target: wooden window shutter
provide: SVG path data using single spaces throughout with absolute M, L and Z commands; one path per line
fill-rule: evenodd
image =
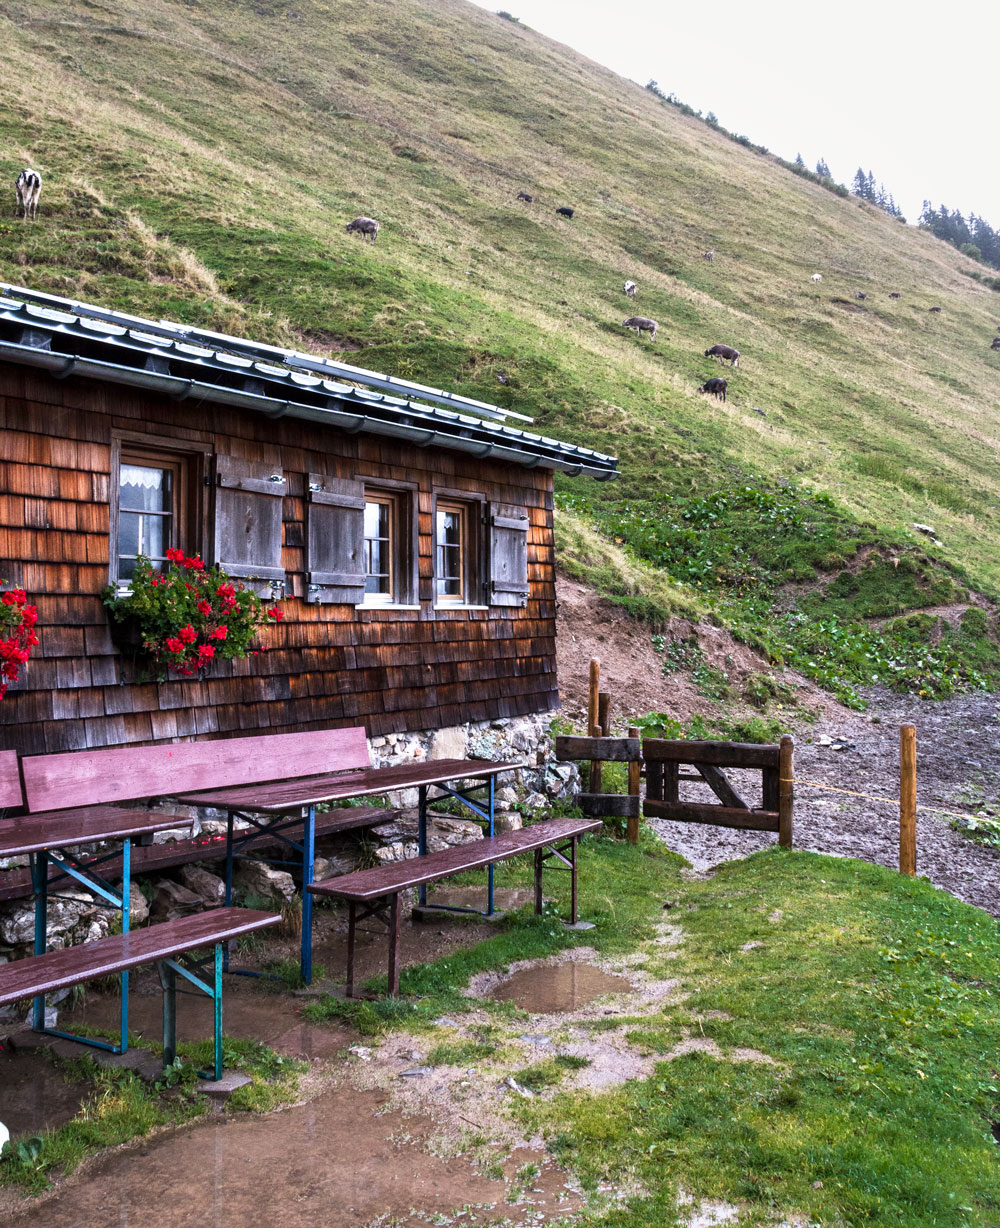
M 287 479 L 277 466 L 220 455 L 215 459 L 215 561 L 228 575 L 241 580 L 263 597 L 281 597 L 285 582 L 285 573 L 281 563 L 283 497 L 287 492 Z
M 359 604 L 364 601 L 365 585 L 364 544 L 364 483 L 358 480 L 308 474 L 307 601 L 324 603 Z
M 490 503 L 490 548 L 489 601 L 492 606 L 525 607 L 529 593 L 527 544 L 529 521 L 526 509 L 504 504 Z

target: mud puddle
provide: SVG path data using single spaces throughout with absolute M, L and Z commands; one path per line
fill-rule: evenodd
M 549 1166 L 531 1177 L 529 1190 L 512 1184 L 522 1157 L 512 1156 L 504 1163 L 504 1179 L 488 1179 L 465 1154 L 445 1158 L 422 1150 L 435 1127 L 429 1118 L 387 1111 L 385 1095 L 343 1087 L 323 1093 L 309 1103 L 263 1117 L 225 1119 L 166 1134 L 143 1145 L 104 1156 L 79 1179 L 69 1179 L 56 1194 L 16 1215 L 10 1223 L 38 1228 L 146 1228 L 153 1207 L 158 1228 L 272 1228 L 294 1222 L 316 1222 L 327 1228 L 362 1228 L 371 1225 L 417 1228 L 431 1222 L 447 1223 L 465 1209 L 460 1222 L 469 1225 L 536 1225 L 574 1210 L 580 1201 L 564 1188 L 565 1176 Z
M 91 1089 L 89 1084 L 67 1082 L 58 1070 L 40 1055 L 29 1053 L 16 1053 L 8 1048 L 0 1048 L 0 1119 L 14 1139 L 29 1137 L 46 1129 L 56 1129 L 73 1118 Z
M 607 973 L 591 965 L 572 961 L 556 964 L 544 964 L 521 969 L 489 992 L 489 996 L 495 1000 L 510 1001 L 525 1011 L 536 1014 L 565 1013 L 579 1009 L 603 994 L 631 992 L 633 987 L 625 977 Z
M 223 1026 L 226 1036 L 263 1042 L 286 1056 L 316 1059 L 332 1057 L 351 1043 L 352 1032 L 335 1024 L 311 1024 L 301 1017 L 301 1001 L 275 992 L 267 982 L 227 976 L 224 987 Z M 156 976 L 145 974 L 135 980 L 130 992 L 130 1030 L 138 1035 L 140 1046 L 144 1037 L 159 1043 L 162 1037 L 162 997 Z M 60 1014 L 59 1027 L 72 1031 L 83 1024 L 117 1033 L 121 1000 L 117 993 L 99 993 L 90 988 L 81 1003 L 72 1010 Z M 200 1041 L 211 1037 L 213 1028 L 213 1005 L 206 995 L 178 994 L 177 1005 L 178 1038 L 182 1041 Z

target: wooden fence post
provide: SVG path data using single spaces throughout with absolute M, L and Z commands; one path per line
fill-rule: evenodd
M 603 788 L 602 771 L 603 761 L 599 760 L 592 760 L 590 766 L 590 788 L 589 790 L 591 794 L 599 794 L 603 792 Z M 597 725 L 592 728 L 591 735 L 596 738 L 604 737 L 604 731 L 600 725 Z
M 780 739 L 779 754 L 778 809 L 779 819 L 779 847 L 791 848 L 793 843 L 794 757 L 794 746 L 793 739 L 786 735 Z
M 592 657 L 590 664 L 587 735 L 591 737 L 597 736 L 596 732 L 599 725 L 599 702 L 600 660 Z M 601 773 L 600 764 L 596 761 L 591 761 L 590 769 L 589 792 L 596 793 L 601 792 Z
M 640 792 L 641 760 L 637 758 L 628 762 L 628 789 L 629 795 L 638 797 Z M 637 845 L 639 836 L 639 817 L 638 813 L 634 816 L 630 816 L 627 821 L 627 838 L 629 843 Z M 639 727 L 628 727 L 628 738 L 639 738 L 640 732 Z
M 900 825 L 899 868 L 901 873 L 916 876 L 916 754 L 915 725 L 902 725 L 900 729 Z

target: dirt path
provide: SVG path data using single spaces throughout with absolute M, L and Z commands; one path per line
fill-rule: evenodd
M 931 704 L 881 691 L 868 692 L 871 707 L 866 714 L 842 712 L 823 718 L 796 736 L 796 778 L 881 797 L 898 798 L 898 725 L 913 723 L 917 731 L 918 803 L 969 813 L 977 808 L 969 797 L 990 801 L 1000 798 L 1000 695 L 978 693 Z M 818 789 L 796 785 L 795 847 L 892 866 L 898 865 L 898 807 Z M 1000 851 L 976 843 L 952 828 L 950 818 L 918 811 L 918 873 L 966 901 L 1000 917 Z M 649 825 L 699 870 L 748 854 L 775 842 L 770 835 L 654 820 Z M 819 744 L 823 735 L 851 744 L 841 751 Z

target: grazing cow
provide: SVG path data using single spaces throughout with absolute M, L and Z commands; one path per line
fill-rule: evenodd
M 712 261 L 714 260 L 714 250 L 708 250 L 703 253 L 703 257 L 705 260 Z
M 991 350 L 1000 350 L 1000 336 L 993 338 L 991 345 Z
M 814 284 L 822 281 L 822 274 L 818 273 L 814 273 L 811 277 L 811 280 Z
M 716 377 L 710 379 L 698 389 L 699 393 L 709 394 L 726 401 L 727 379 Z
M 739 364 L 740 352 L 734 348 L 726 345 L 716 344 L 704 352 L 704 357 L 715 356 L 719 357 L 724 361 L 729 361 L 732 367 L 736 368 Z
M 649 332 L 651 340 L 655 341 L 658 328 L 658 323 L 651 319 L 645 317 L 633 316 L 623 321 L 623 326 L 634 331 L 638 337 L 643 332 Z
M 858 291 L 860 292 L 856 292 L 855 298 L 862 301 L 867 299 L 867 293 Z
M 623 287 L 623 290 L 626 296 L 632 299 L 636 298 L 637 290 L 637 284 L 631 280 L 626 280 Z
M 888 295 L 890 299 L 900 299 L 902 295 L 898 292 L 892 292 Z
M 943 309 L 939 306 L 933 306 L 928 310 L 932 313 L 940 313 Z
M 528 203 L 533 203 L 533 196 L 523 191 L 520 191 L 517 196 L 517 201 Z
M 15 218 L 21 210 L 25 220 L 36 218 L 41 186 L 41 177 L 39 173 L 30 168 L 21 169 L 16 181 L 16 197 Z
M 346 226 L 346 232 L 359 234 L 363 241 L 367 238 L 373 246 L 380 228 L 379 222 L 372 218 L 362 216 L 357 218 Z
M 556 209 L 556 213 L 569 219 L 572 219 L 574 215 L 574 209 L 569 207 L 560 207 Z

